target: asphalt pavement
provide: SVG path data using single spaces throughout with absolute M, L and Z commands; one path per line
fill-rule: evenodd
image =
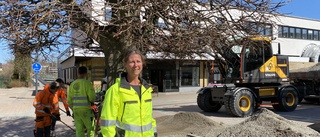
M 27 88 L 21 87 L 23 88 L 0 89 L 0 133 L 1 137 L 33 137 L 33 130 L 35 126 L 35 120 L 34 122 L 35 114 L 35 109 L 33 106 L 33 102 L 36 92 L 34 87 Z M 59 106 L 62 106 L 62 110 L 60 111 L 62 122 L 57 122 L 56 129 L 57 137 L 61 137 L 67 135 L 73 137 L 75 128 L 73 124 L 73 120 L 72 117 L 68 117 L 63 111 L 65 111 L 62 103 L 60 102 Z M 42 89 L 43 88 L 39 88 L 38 91 Z
M 34 111 L 35 110 L 32 104 L 35 96 L 35 90 L 34 86 L 29 88 L 22 88 L 0 89 L 0 137 L 32 137 L 35 124 L 34 120 L 35 116 Z M 227 125 L 232 125 L 237 124 L 245 120 L 246 118 L 233 117 L 227 113 L 223 106 L 218 112 L 212 113 L 204 112 L 198 108 L 196 101 L 197 96 L 196 91 L 192 92 L 171 92 L 155 94 L 153 95 L 154 117 L 159 117 L 167 115 L 173 115 L 177 113 L 184 112 L 198 112 L 217 122 Z M 320 123 L 320 104 L 313 104 L 303 103 L 299 104 L 296 110 L 292 112 L 274 112 L 288 119 L 296 122 L 299 124 L 308 126 L 314 123 Z M 62 122 L 57 122 L 56 132 L 58 137 L 68 136 L 73 137 L 75 136 L 74 129 L 75 129 L 72 117 L 68 117 L 64 112 L 64 107 L 60 101 L 61 110 L 61 116 Z M 271 110 L 273 110 L 272 106 L 265 106 Z
M 35 116 L 34 111 L 33 102 L 36 92 L 34 87 L 27 88 L 23 87 L 22 88 L 0 89 L 0 137 L 32 137 L 35 124 L 34 120 Z M 180 111 L 176 111 L 166 110 L 166 108 L 171 107 L 175 107 L 178 105 L 186 105 L 190 104 L 194 105 L 195 101 L 196 93 L 194 92 L 184 93 L 186 94 L 178 93 L 164 93 L 154 94 L 153 98 L 155 107 L 159 108 L 159 110 L 155 109 L 154 116 L 158 117 L 166 115 L 172 115 Z M 65 111 L 61 101 L 59 105 L 61 109 L 60 113 L 62 122 L 57 122 L 56 131 L 57 137 L 66 136 L 72 137 L 75 136 L 74 129 L 75 129 L 72 117 L 68 117 L 64 112 Z M 43 86 L 39 86 L 38 91 L 42 89 Z

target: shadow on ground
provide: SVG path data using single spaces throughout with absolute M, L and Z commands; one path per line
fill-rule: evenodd
M 0 121 L 0 133 L 1 137 L 33 137 L 33 130 L 35 126 L 34 119 L 33 117 L 23 117 L 19 118 L 1 118 Z M 58 137 L 62 137 L 66 136 L 70 137 L 74 137 L 75 135 L 74 131 L 73 131 L 69 128 L 65 126 L 60 124 L 57 124 L 56 132 L 57 136 Z

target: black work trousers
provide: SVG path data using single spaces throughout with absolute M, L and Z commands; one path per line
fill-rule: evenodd
M 50 137 L 50 132 L 51 126 L 47 126 L 44 128 L 37 128 L 36 135 L 36 137 Z

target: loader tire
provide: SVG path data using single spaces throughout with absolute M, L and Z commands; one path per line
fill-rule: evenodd
M 198 94 L 197 101 L 197 103 L 199 108 L 206 112 L 216 112 L 223 106 L 218 102 L 216 102 L 212 100 L 212 96 L 210 91 L 207 91 L 201 94 Z
M 228 113 L 233 115 L 231 111 L 231 109 L 229 105 L 229 103 L 231 99 L 232 96 L 225 96 L 225 99 L 224 104 L 225 108 Z
M 239 117 L 246 117 L 252 115 L 255 110 L 255 99 L 253 95 L 249 90 L 250 89 L 241 89 L 240 91 L 236 92 L 235 93 L 230 99 L 228 104 L 229 104 L 230 109 L 232 114 Z
M 295 110 L 298 104 L 299 100 L 299 98 L 297 92 L 294 88 L 290 87 L 289 87 L 287 88 L 286 88 L 281 92 L 279 97 L 278 100 L 279 103 L 274 105 L 273 106 L 273 107 L 275 110 L 288 112 L 293 111 Z

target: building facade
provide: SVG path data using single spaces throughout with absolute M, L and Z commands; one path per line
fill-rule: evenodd
M 273 43 L 273 52 L 277 54 L 278 50 L 277 44 L 280 43 L 280 50 L 281 54 L 290 56 L 292 58 L 288 58 L 292 61 L 313 62 L 319 62 L 319 57 L 320 49 L 319 51 L 320 43 L 320 20 L 309 19 L 298 17 L 284 16 L 280 16 L 277 22 L 277 26 L 272 30 L 274 31 L 273 36 L 276 38 Z
M 218 84 L 221 79 L 221 76 L 218 71 L 213 57 L 207 55 L 203 57 L 196 57 L 192 59 L 177 60 L 171 59 L 161 59 L 156 56 L 157 53 L 147 53 L 147 63 L 144 69 L 142 77 L 146 79 L 151 84 L 160 92 L 175 92 L 196 91 L 202 87 L 210 85 Z M 273 39 L 272 43 L 273 53 L 289 56 L 289 62 L 319 62 L 320 58 L 320 21 L 311 19 L 289 16 L 279 16 L 275 19 L 271 19 L 277 22 L 275 26 L 266 24 L 265 28 L 255 28 L 263 35 L 271 36 Z M 104 57 L 103 53 L 93 52 L 79 48 L 73 47 L 69 48 L 59 56 L 59 77 L 64 78 L 67 83 L 71 83 L 76 77 L 76 68 L 82 65 L 89 67 L 89 78 L 99 87 L 101 80 L 105 77 L 104 73 L 106 69 L 104 65 Z M 86 36 L 83 32 L 75 30 L 71 37 L 78 38 L 74 41 L 75 45 L 81 45 L 85 46 Z M 87 13 L 93 15 L 93 20 L 107 20 L 109 16 L 102 16 L 91 11 Z M 97 47 L 100 45 L 96 42 L 90 47 Z M 111 9 L 106 8 L 104 12 L 108 13 Z M 103 8 L 95 9 L 100 13 Z M 160 21 L 159 26 L 163 25 Z M 102 3 L 104 1 L 97 1 Z M 103 21 L 102 23 L 106 25 Z

